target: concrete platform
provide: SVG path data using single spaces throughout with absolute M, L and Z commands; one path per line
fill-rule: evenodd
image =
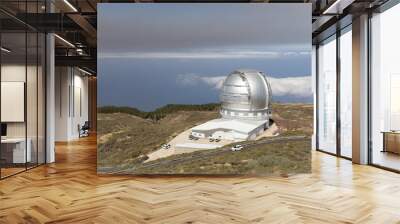
M 210 144 L 193 143 L 183 143 L 181 144 L 177 144 L 176 143 L 175 148 L 179 149 L 177 148 L 186 148 L 203 149 L 213 149 L 222 147 L 222 145 Z

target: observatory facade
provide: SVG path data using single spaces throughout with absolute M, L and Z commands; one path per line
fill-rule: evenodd
M 209 121 L 205 123 L 192 128 L 191 135 L 201 138 L 207 138 L 224 139 L 237 141 L 254 139 L 261 134 L 269 127 L 269 119 L 271 115 L 271 99 L 272 95 L 270 83 L 262 72 L 252 70 L 237 70 L 228 75 L 224 82 L 220 94 L 221 108 L 220 112 L 221 118 Z

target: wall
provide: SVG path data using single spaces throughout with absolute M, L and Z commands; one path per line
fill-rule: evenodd
M 28 83 L 25 79 L 26 71 L 25 63 L 24 65 L 12 64 L 14 65 L 2 65 L 1 70 L 2 75 L 1 80 L 3 82 L 14 81 L 23 82 L 27 83 L 27 116 L 28 134 L 31 133 L 36 132 L 36 124 L 37 116 L 36 112 L 37 108 L 37 98 L 36 87 L 37 83 L 36 76 L 36 67 L 30 66 L 27 67 L 27 75 Z M 12 122 L 7 124 L 7 137 L 25 137 L 25 122 Z M 42 104 L 42 101 L 38 102 Z M 43 105 L 39 105 L 40 108 Z M 1 109 L 6 109 L 5 107 Z
M 6 122 L 7 126 L 7 138 L 25 138 L 25 135 L 29 139 L 28 144 L 30 144 L 31 151 L 30 155 L 32 156 L 30 160 L 33 164 L 40 163 L 44 163 L 44 153 L 45 149 L 44 138 L 45 133 L 44 130 L 44 87 L 44 82 L 42 68 L 41 66 L 31 65 L 27 65 L 19 63 L 8 63 L 4 62 L 1 67 L 1 82 L 24 82 L 26 86 L 26 92 L 25 97 L 26 107 L 22 108 L 24 113 L 26 112 L 26 120 L 23 122 Z M 6 110 L 9 108 L 1 108 L 1 110 Z M 28 167 L 32 165 L 28 163 Z
M 2 65 L 1 68 L 1 81 L 3 82 L 14 81 L 18 81 L 25 82 L 25 64 L 23 65 L 13 64 L 15 65 Z M 21 122 L 15 122 L 17 123 L 11 122 L 13 123 L 7 123 L 7 137 L 25 137 L 25 123 Z M 1 108 L 2 110 L 6 108 Z
M 89 112 L 88 111 L 88 77 L 77 69 L 72 67 L 56 67 L 55 88 L 55 127 L 56 125 L 55 138 L 56 141 L 68 141 L 79 138 L 78 125 L 83 125 L 85 121 L 88 121 Z
M 55 130 L 55 141 L 66 141 L 68 138 L 69 129 L 68 120 L 69 115 L 70 117 L 69 106 L 69 86 L 71 82 L 69 73 L 69 68 L 65 67 L 56 67 L 55 72 Z

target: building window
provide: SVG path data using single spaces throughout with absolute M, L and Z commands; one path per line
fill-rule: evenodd
M 341 31 L 340 42 L 340 123 L 340 151 L 342 156 L 350 158 L 352 157 L 352 33 L 351 26 L 348 26 L 347 28 Z
M 400 103 L 399 99 L 400 93 L 400 65 L 398 55 L 400 51 L 400 34 L 398 31 L 398 21 L 400 21 L 400 6 L 399 4 L 379 14 L 375 14 L 371 19 L 372 60 L 371 64 L 372 68 L 371 75 L 371 93 L 370 102 L 371 130 L 372 150 L 370 155 L 373 164 L 397 170 L 400 170 Z
M 332 153 L 336 153 L 336 90 L 336 77 L 337 73 L 336 68 L 336 36 L 334 35 L 319 45 L 318 52 L 318 120 L 319 118 L 318 127 L 318 148 L 321 150 Z
M 38 31 L 31 27 L 22 25 L 12 17 L 0 12 L 0 16 L 4 21 L 8 21 L 13 25 L 13 29 L 8 29 L 8 27 L 2 27 L 0 38 L 1 49 L 0 66 L 1 71 L 0 80 L 1 84 L 0 87 L 1 95 L 0 100 L 1 122 L 1 136 L 12 143 L 0 144 L 0 178 L 6 177 L 39 165 L 45 163 L 45 60 L 46 56 L 45 47 L 46 42 L 45 34 Z M 17 3 L 21 10 L 18 15 L 24 18 L 24 13 L 38 13 L 43 2 L 38 1 L 30 2 L 28 6 L 26 1 L 21 1 Z

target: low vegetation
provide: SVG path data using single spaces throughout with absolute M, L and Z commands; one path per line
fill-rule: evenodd
M 136 174 L 170 174 L 174 173 L 183 174 L 253 174 L 262 175 L 277 174 L 284 175 L 288 174 L 310 172 L 310 154 L 313 117 L 313 106 L 306 104 L 273 104 L 273 119 L 279 127 L 280 136 L 292 136 L 305 135 L 308 139 L 266 144 L 260 144 L 247 148 L 243 151 L 233 152 L 221 149 L 207 150 L 171 156 L 143 164 L 147 154 L 157 149 L 163 144 L 169 141 L 184 130 L 212 119 L 219 117 L 219 104 L 207 104 L 205 105 L 168 105 L 151 112 L 144 112 L 134 108 L 122 107 L 105 107 L 99 108 L 98 121 L 98 172 L 118 172 Z
M 162 144 L 166 143 L 180 133 L 189 128 L 207 121 L 218 117 L 218 111 L 179 111 L 173 114 L 167 114 L 164 118 L 157 121 L 146 119 L 125 113 L 98 113 L 98 167 L 110 167 L 123 166 L 137 162 L 137 157 L 142 157 L 149 153 L 159 148 Z
M 279 143 L 271 143 L 254 146 L 250 146 L 240 151 L 233 152 L 228 149 L 216 149 L 176 155 L 154 161 L 154 162 L 136 166 L 132 169 L 128 169 L 127 173 L 146 174 L 229 174 L 272 175 L 288 175 L 298 173 L 305 173 L 310 172 L 311 168 L 311 153 L 310 155 L 311 142 L 309 138 L 308 139 L 283 142 Z M 213 151 L 222 151 L 219 153 L 213 153 Z
M 304 135 L 311 136 L 313 132 L 313 115 L 314 109 L 312 104 L 304 104 L 296 103 L 290 104 L 274 103 L 272 106 L 273 110 L 273 114 L 272 118 L 280 128 L 281 133 L 286 133 L 286 135 Z
M 158 121 L 163 118 L 167 115 L 180 111 L 216 111 L 220 108 L 220 104 L 212 103 L 208 104 L 195 105 L 185 104 L 169 104 L 165 106 L 156 109 L 156 110 L 148 112 L 139 110 L 139 109 L 131 107 L 104 106 L 98 108 L 98 113 L 108 113 L 106 114 L 115 113 L 124 113 L 137 116 L 146 119 L 150 119 Z

